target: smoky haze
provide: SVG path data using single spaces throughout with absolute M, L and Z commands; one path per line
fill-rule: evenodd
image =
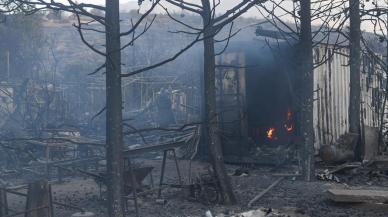
M 386 107 L 388 92 L 386 56 L 388 36 L 381 34 L 387 31 L 386 27 L 374 33 L 360 31 L 360 27 L 349 28 L 343 15 L 335 14 L 336 10 L 349 10 L 343 0 L 328 0 L 324 2 L 343 2 L 331 14 L 326 11 L 309 15 L 309 1 L 276 0 L 265 2 L 273 8 L 273 1 L 283 2 L 283 8 L 292 9 L 293 4 L 305 3 L 305 10 L 296 11 L 293 19 L 279 7 L 268 15 L 254 7 L 237 19 L 229 19 L 240 10 L 229 10 L 243 0 L 221 0 L 214 14 L 204 6 L 198 14 L 172 6 L 162 0 L 169 13 L 159 6 L 150 14 L 145 13 L 156 0 L 144 0 L 140 6 L 137 0 L 82 0 L 77 2 L 112 6 L 107 8 L 76 5 L 76 1 L 58 0 L 69 6 L 57 5 L 51 0 L 42 6 L 41 0 L 30 0 L 22 2 L 38 2 L 35 7 L 15 5 L 11 14 L 0 9 L 0 217 L 22 215 L 36 217 L 211 216 L 324 216 L 328 213 L 353 216 L 386 216 L 385 209 L 368 208 L 370 202 L 386 203 L 388 167 L 376 159 L 387 156 L 388 142 Z M 336 203 L 335 192 L 329 195 L 324 193 L 332 188 L 348 191 L 351 186 L 368 189 L 364 205 L 341 203 L 352 197 L 340 197 L 340 203 Z M 360 121 L 356 128 L 349 132 L 350 120 Z M 367 20 L 362 28 L 370 30 L 371 24 Z M 322 1 L 314 1 L 313 12 L 317 8 Z M 370 189 L 380 189 L 375 197 Z M 201 0 L 186 0 L 198 4 Z M 379 1 L 364 1 L 374 5 Z M 248 204 L 242 207 L 230 204 Z M 351 108 L 356 115 L 349 115 Z

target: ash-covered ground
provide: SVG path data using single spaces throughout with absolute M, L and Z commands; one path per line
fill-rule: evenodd
M 346 180 L 347 174 L 339 175 L 340 182 L 330 181 L 316 181 L 308 183 L 293 177 L 286 177 L 250 207 L 246 206 L 250 200 L 277 180 L 279 176 L 272 175 L 291 171 L 292 167 L 275 171 L 271 168 L 255 168 L 243 168 L 244 173 L 237 176 L 231 176 L 236 195 L 238 199 L 238 204 L 233 206 L 227 206 L 201 203 L 190 198 L 188 189 L 166 188 L 162 191 L 162 200 L 157 200 L 157 190 L 140 196 L 138 200 L 140 216 L 161 216 L 165 217 L 206 216 L 206 212 L 210 211 L 213 216 L 234 216 L 242 212 L 259 209 L 269 211 L 273 210 L 284 211 L 285 215 L 275 215 L 279 216 L 344 217 L 384 217 L 388 215 L 388 204 L 370 204 L 362 203 L 356 204 L 336 203 L 329 200 L 325 191 L 334 188 L 357 189 L 371 189 L 388 190 L 388 178 L 372 178 L 365 180 L 365 174 L 360 179 L 353 175 L 353 181 Z M 99 186 L 92 177 L 67 177 L 63 183 L 52 182 L 52 196 L 54 201 L 79 206 L 94 213 L 99 217 L 106 217 L 104 186 L 100 195 Z M 25 207 L 25 198 L 8 194 L 8 202 L 11 211 L 22 211 Z M 153 180 L 156 187 L 159 179 L 161 160 L 140 160 L 137 164 L 154 166 L 153 175 Z M 178 183 L 176 173 L 174 161 L 168 159 L 166 173 L 166 183 Z M 70 217 L 77 210 L 55 206 L 55 217 Z M 192 162 L 192 168 L 193 174 L 206 171 L 207 165 L 200 162 Z M 187 182 L 189 163 L 185 161 L 180 161 L 180 168 L 185 182 Z M 128 216 L 135 216 L 133 201 L 128 200 Z M 228 165 L 228 174 L 235 174 L 240 167 Z M 144 186 L 151 183 L 148 176 L 143 182 Z M 22 182 L 15 177 L 14 182 Z

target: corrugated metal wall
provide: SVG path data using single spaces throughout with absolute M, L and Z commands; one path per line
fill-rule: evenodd
M 326 144 L 333 144 L 339 137 L 347 132 L 349 127 L 348 115 L 350 83 L 349 52 L 347 48 L 334 49 L 330 46 L 323 45 L 314 49 L 314 61 L 316 65 L 314 72 L 314 114 L 315 136 L 315 147 L 318 151 L 320 146 Z M 379 104 L 381 95 L 381 72 L 371 57 L 364 55 L 362 59 L 361 91 L 362 113 L 361 123 L 366 126 L 377 127 L 379 121 L 378 117 L 380 108 Z

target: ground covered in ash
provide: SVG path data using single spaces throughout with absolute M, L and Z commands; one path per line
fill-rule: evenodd
M 290 173 L 291 168 L 275 171 L 271 168 L 244 168 L 242 173 L 237 166 L 228 165 L 228 174 L 234 174 L 232 181 L 238 200 L 238 204 L 233 206 L 226 206 L 201 203 L 190 198 L 187 189 L 165 188 L 162 192 L 162 200 L 157 200 L 157 190 L 140 196 L 139 200 L 140 216 L 161 216 L 165 217 L 206 216 L 207 211 L 211 212 L 213 216 L 235 216 L 239 213 L 257 209 L 266 210 L 291 210 L 295 214 L 285 216 L 338 217 L 388 217 L 388 204 L 349 204 L 332 202 L 327 198 L 326 191 L 332 188 L 371 189 L 388 190 L 388 179 L 370 179 L 364 183 L 360 180 L 346 183 L 344 178 L 340 177 L 340 182 L 330 181 L 316 181 L 308 183 L 293 177 L 286 177 L 278 184 L 249 208 L 247 205 L 251 199 L 277 180 L 280 176 L 274 176 L 275 173 Z M 84 208 L 88 211 L 95 213 L 97 217 L 107 217 L 104 205 L 104 187 L 101 194 L 95 180 L 87 177 L 66 178 L 64 183 L 52 182 L 53 200 L 63 203 L 76 205 Z M 12 211 L 22 211 L 25 207 L 25 199 L 18 196 L 8 195 L 9 206 Z M 137 162 L 143 165 L 151 165 L 155 167 L 153 174 L 153 181 L 157 186 L 160 170 L 161 160 L 144 160 Z M 177 183 L 175 164 L 170 159 L 167 164 L 166 175 L 166 183 Z M 71 209 L 55 206 L 55 217 L 69 217 L 76 211 Z M 193 162 L 191 171 L 206 171 L 208 166 L 199 162 Z M 189 163 L 182 160 L 179 165 L 187 182 Z M 134 216 L 133 200 L 128 200 L 128 216 Z M 149 178 L 145 178 L 144 184 L 151 183 Z

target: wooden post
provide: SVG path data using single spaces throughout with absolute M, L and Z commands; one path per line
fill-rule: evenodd
M 163 156 L 161 170 L 160 180 L 159 183 L 158 198 L 159 199 L 161 198 L 161 194 L 163 183 L 164 176 L 165 170 L 166 161 L 167 155 L 167 151 L 164 151 Z
M 30 210 L 25 215 L 25 217 L 53 217 L 53 211 L 51 193 L 51 187 L 48 183 L 48 181 L 44 180 L 46 181 L 39 181 L 32 183 L 28 185 L 28 192 L 27 197 L 26 210 Z
M 0 217 L 4 217 L 8 215 L 8 207 L 6 191 L 5 190 L 0 188 Z

